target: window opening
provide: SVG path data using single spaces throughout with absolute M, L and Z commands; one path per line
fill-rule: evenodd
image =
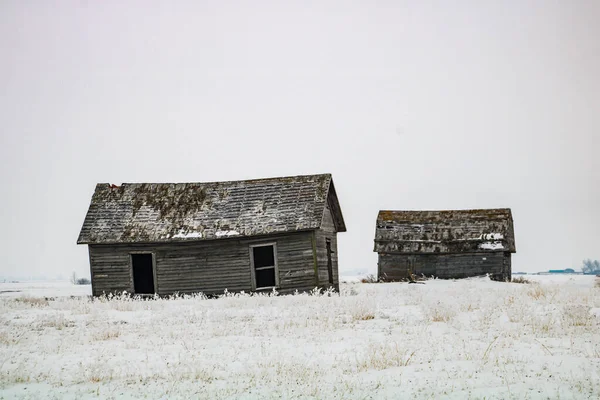
M 255 284 L 255 288 L 258 289 L 276 287 L 277 283 L 275 247 L 274 245 L 261 245 L 259 246 L 252 246 L 252 257 L 254 272 Z

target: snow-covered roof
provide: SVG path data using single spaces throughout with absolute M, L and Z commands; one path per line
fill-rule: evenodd
M 312 175 L 237 181 L 200 183 L 126 183 L 119 186 L 104 184 L 97 185 L 78 240 L 78 244 L 90 244 L 188 241 L 253 236 L 316 229 L 320 228 L 328 202 L 338 231 L 345 232 L 346 228 L 330 174 Z
M 386 253 L 454 253 L 499 251 L 516 252 L 512 214 L 510 208 L 498 209 L 457 210 L 435 211 L 380 211 L 377 219 L 374 251 Z

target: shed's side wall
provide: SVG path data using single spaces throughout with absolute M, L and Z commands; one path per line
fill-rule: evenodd
M 135 252 L 152 252 L 155 256 L 157 291 L 161 296 L 177 292 L 182 293 L 203 292 L 209 294 L 222 292 L 226 289 L 230 291 L 251 291 L 252 287 L 249 244 L 276 242 L 280 292 L 309 290 L 315 287 L 314 261 L 312 243 L 312 232 L 300 232 L 291 234 L 277 235 L 249 240 L 239 239 L 225 239 L 202 242 L 187 242 L 181 243 L 97 245 L 89 245 L 93 295 L 100 295 L 104 293 L 124 291 L 133 292 L 133 278 L 130 262 L 130 253 Z
M 337 290 L 339 290 L 339 284 L 337 246 L 337 234 L 333 217 L 329 206 L 328 204 L 325 210 L 321 229 L 315 231 L 318 268 L 318 284 L 322 287 L 329 287 L 329 273 L 327 264 L 328 260 L 326 240 L 331 239 L 333 283 L 333 287 Z
M 443 254 L 396 254 L 380 253 L 378 267 L 379 278 L 388 281 L 405 280 L 410 272 L 416 275 L 434 276 L 443 279 L 463 278 L 488 274 L 494 279 L 503 280 L 509 280 L 511 276 L 510 253 L 506 252 L 491 252 L 485 253 Z

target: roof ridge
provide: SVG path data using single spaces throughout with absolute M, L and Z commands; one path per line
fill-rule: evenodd
M 512 210 L 508 207 L 502 207 L 500 208 L 484 208 L 462 209 L 456 209 L 434 210 L 429 209 L 425 210 L 390 210 L 392 209 L 379 210 L 379 213 L 386 212 L 408 212 L 412 213 L 431 212 L 433 213 L 438 212 L 458 212 L 481 211 L 498 211 L 503 210 L 501 211 Z
M 125 185 L 129 186 L 136 185 L 168 185 L 191 184 L 197 185 L 220 184 L 247 183 L 252 183 L 270 181 L 275 181 L 289 179 L 289 180 L 306 178 L 321 177 L 327 177 L 331 178 L 332 174 L 330 173 L 322 173 L 320 174 L 315 174 L 299 175 L 275 177 L 263 178 L 246 179 L 222 181 L 190 182 L 192 181 L 186 182 L 124 182 L 119 185 L 114 185 L 110 183 L 99 183 L 96 185 L 106 185 L 119 187 Z

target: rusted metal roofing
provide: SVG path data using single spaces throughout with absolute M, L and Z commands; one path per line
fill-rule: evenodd
M 89 244 L 186 241 L 255 236 L 259 235 L 317 229 L 321 226 L 328 201 L 338 230 L 343 233 L 346 229 L 330 174 L 313 175 L 238 181 L 202 183 L 126 183 L 120 186 L 105 184 L 97 185 L 78 240 L 78 244 Z
M 377 218 L 374 251 L 382 253 L 455 253 L 501 251 L 516 252 L 512 214 L 510 209 L 497 209 L 456 210 L 438 211 L 380 211 Z

